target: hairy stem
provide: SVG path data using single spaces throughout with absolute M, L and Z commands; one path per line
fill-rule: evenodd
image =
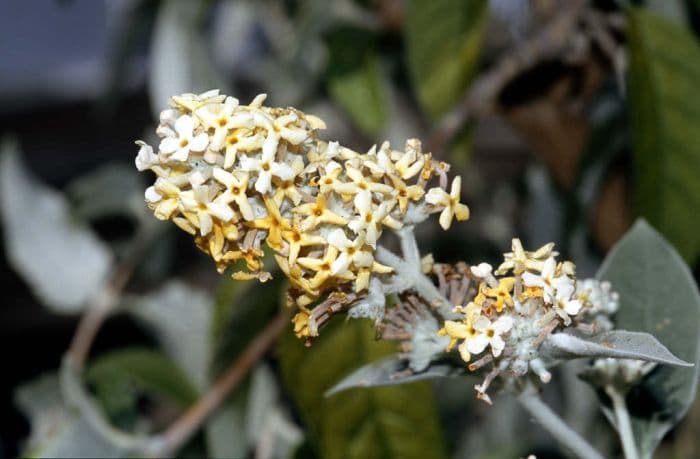
M 450 302 L 438 289 L 429 278 L 422 273 L 420 263 L 409 263 L 404 259 L 396 255 L 382 246 L 378 246 L 376 251 L 377 259 L 382 263 L 393 268 L 397 277 L 400 277 L 409 287 L 413 289 L 422 297 L 431 304 L 436 306 L 437 310 L 441 316 L 447 319 L 453 319 L 459 316 L 452 311 L 453 306 Z M 414 237 L 411 231 L 410 237 Z
M 536 392 L 532 391 L 526 391 L 518 396 L 518 400 L 525 409 L 534 417 L 536 421 L 556 439 L 561 445 L 572 452 L 577 456 L 583 459 L 603 459 L 603 456 L 590 445 L 586 440 L 573 430 L 553 411 L 545 404 Z
M 617 431 L 621 441 L 624 455 L 626 459 L 637 459 L 640 457 L 638 453 L 632 429 L 631 422 L 624 395 L 619 392 L 615 387 L 608 385 L 603 389 L 610 398 L 613 406 L 616 422 Z

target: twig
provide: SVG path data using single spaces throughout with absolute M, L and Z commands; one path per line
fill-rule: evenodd
M 456 108 L 444 115 L 432 132 L 427 143 L 426 151 L 440 152 L 452 141 L 462 128 L 474 115 L 487 110 L 491 107 L 502 90 L 513 78 L 523 71 L 532 67 L 538 62 L 555 57 L 565 48 L 569 41 L 571 32 L 574 28 L 587 1 L 583 0 L 573 0 L 566 2 L 562 2 L 562 11 L 538 34 L 517 46 L 513 51 L 505 56 L 488 71 L 482 74 L 471 86 L 462 102 Z
M 525 409 L 534 417 L 536 421 L 556 439 L 561 445 L 572 452 L 577 456 L 583 459 L 603 459 L 603 456 L 590 445 L 586 440 L 573 430 L 553 411 L 544 403 L 537 393 L 532 390 L 527 390 L 518 396 L 518 400 Z
M 397 276 L 402 278 L 402 280 L 408 283 L 408 287 L 413 289 L 425 300 L 430 304 L 436 306 L 438 311 L 444 318 L 451 319 L 458 317 L 452 310 L 453 306 L 449 301 L 439 290 L 428 277 L 422 273 L 420 263 L 416 264 L 407 263 L 404 259 L 396 255 L 387 249 L 378 245 L 376 253 L 377 260 L 384 264 L 393 268 Z
M 616 388 L 610 385 L 606 385 L 604 389 L 606 393 L 611 399 L 614 411 L 616 422 L 616 427 L 622 444 L 624 455 L 626 459 L 637 459 L 640 457 L 637 450 L 629 414 L 624 397 Z
M 221 376 L 210 390 L 172 424 L 165 432 L 154 437 L 145 448 L 145 452 L 152 457 L 166 457 L 173 456 L 183 444 L 187 442 L 203 423 L 221 404 L 231 392 L 243 379 L 251 369 L 263 356 L 274 343 L 289 322 L 289 312 L 285 310 L 279 313 L 249 344 L 240 356 Z
M 171 456 L 181 447 L 224 400 L 272 345 L 283 330 L 289 319 L 288 311 L 281 312 L 253 339 L 240 356 L 222 375 L 208 392 L 179 418 L 164 433 L 151 436 L 134 434 L 114 427 L 101 411 L 98 404 L 90 394 L 82 380 L 82 373 L 91 347 L 99 330 L 116 306 L 123 290 L 130 279 L 137 261 L 150 240 L 151 233 L 147 231 L 138 237 L 129 252 L 114 270 L 108 282 L 104 283 L 104 288 L 89 302 L 86 311 L 79 324 L 70 346 L 63 359 L 60 373 L 62 389 L 67 402 L 77 408 L 80 412 L 102 437 L 125 452 L 141 452 L 153 457 L 164 457 Z

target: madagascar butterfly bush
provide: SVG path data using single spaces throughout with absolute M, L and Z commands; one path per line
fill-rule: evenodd
M 265 247 L 271 252 L 281 272 L 289 279 L 288 306 L 298 309 L 292 320 L 295 334 L 309 345 L 332 315 L 347 311 L 351 317 L 373 317 L 381 339 L 398 341 L 409 373 L 423 372 L 433 361 L 454 355 L 467 370 L 484 375 L 483 382 L 475 386 L 478 399 L 491 403 L 487 390 L 494 382 L 519 393 L 525 384 L 550 382 L 554 359 L 545 350 L 551 337 L 564 347 L 579 334 L 590 335 L 613 330 L 612 317 L 620 301 L 610 284 L 592 279 L 577 280 L 574 262 L 558 261 L 553 242 L 533 251 L 526 251 L 517 238 L 497 269 L 486 263 L 446 265 L 434 262 L 431 255 L 421 257 L 413 233 L 413 227 L 437 212 L 442 229 L 469 218 L 469 208 L 460 202 L 461 177 L 448 178 L 449 165 L 422 151 L 420 141 L 410 138 L 399 151 L 386 142 L 361 154 L 338 143 L 318 139 L 317 132 L 325 127 L 323 120 L 293 108 L 264 107 L 264 93 L 247 105 L 213 90 L 199 95 L 187 94 L 171 97 L 171 107 L 162 112 L 156 133 L 161 139 L 157 150 L 140 140 L 136 168 L 153 171 L 157 180 L 145 191 L 145 199 L 157 219 L 169 220 L 193 236 L 197 247 L 212 257 L 221 274 L 231 267 L 233 279 L 267 281 L 272 275 L 265 268 Z M 621 373 L 637 381 L 653 367 L 631 360 L 598 360 L 590 368 L 597 373 Z M 399 257 L 379 244 L 385 229 L 398 235 L 404 257 Z M 387 296 L 395 301 L 387 307 Z

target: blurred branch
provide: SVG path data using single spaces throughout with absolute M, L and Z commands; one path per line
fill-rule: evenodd
M 222 403 L 274 343 L 289 321 L 289 310 L 281 311 L 249 344 L 237 360 L 224 372 L 211 389 L 183 414 L 164 433 L 150 436 L 129 433 L 114 427 L 101 411 L 98 404 L 91 396 L 81 378 L 90 349 L 101 326 L 115 308 L 123 290 L 130 279 L 136 265 L 151 238 L 151 233 L 147 231 L 138 236 L 127 256 L 116 266 L 110 279 L 102 291 L 97 294 L 88 306 L 87 311 L 80 322 L 70 346 L 63 360 L 61 370 L 61 384 L 66 400 L 80 411 L 92 427 L 108 441 L 125 451 L 143 453 L 151 457 L 171 457 L 200 428 L 203 423 Z
M 165 432 L 154 437 L 145 449 L 150 457 L 172 457 L 191 437 L 201 426 L 206 419 L 222 404 L 233 389 L 235 389 L 252 368 L 264 355 L 276 341 L 289 322 L 289 311 L 285 309 L 278 314 L 248 345 L 240 356 L 221 376 L 210 390 L 172 424 Z
M 465 124 L 475 116 L 490 109 L 502 90 L 512 79 L 523 71 L 532 67 L 539 62 L 556 57 L 565 49 L 571 37 L 571 33 L 574 29 L 587 3 L 587 0 L 573 0 L 569 2 L 561 2 L 562 11 L 558 13 L 542 31 L 531 38 L 521 43 L 497 62 L 490 70 L 482 74 L 471 86 L 462 102 L 454 109 L 443 116 L 429 137 L 426 150 L 434 152 L 440 152 L 457 136 Z

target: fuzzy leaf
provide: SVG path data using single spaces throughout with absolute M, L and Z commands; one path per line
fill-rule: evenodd
M 173 95 L 190 92 L 199 93 L 216 87 L 227 93 L 225 85 L 215 70 L 209 57 L 207 45 L 196 21 L 200 14 L 201 3 L 176 0 L 166 0 L 161 3 L 157 15 L 152 38 L 149 80 L 149 91 L 153 113 L 157 118 L 159 111 L 166 107 L 169 99 Z
M 557 359 L 596 358 L 623 358 L 641 360 L 683 367 L 689 367 L 694 365 L 676 357 L 662 344 L 653 336 L 648 333 L 632 332 L 621 330 L 615 330 L 592 336 L 579 335 L 571 333 L 558 333 L 550 335 L 543 344 L 541 352 L 546 356 Z
M 405 35 L 408 66 L 414 89 L 422 106 L 433 119 L 453 107 L 463 96 L 476 70 L 486 23 L 486 2 L 482 0 L 410 0 L 407 5 Z
M 86 420 L 73 410 L 67 408 L 64 403 L 57 376 L 53 374 L 43 376 L 27 384 L 20 386 L 15 392 L 15 403 L 30 421 L 31 427 L 30 436 L 21 457 L 101 457 L 105 458 L 114 457 L 124 457 L 124 452 L 105 441 L 90 425 Z
M 428 366 L 423 372 L 412 372 L 407 361 L 392 356 L 379 361 L 368 364 L 356 370 L 336 384 L 325 393 L 327 397 L 352 388 L 386 386 L 403 384 L 430 379 L 464 376 L 466 372 L 464 368 L 444 363 L 434 363 Z
M 209 385 L 209 366 L 211 359 L 211 344 L 209 339 L 212 317 L 212 300 L 209 295 L 179 281 L 170 281 L 158 291 L 138 298 L 129 310 L 134 316 L 152 328 L 166 353 L 182 368 L 198 390 L 202 391 Z
M 700 75 L 700 46 L 692 32 L 674 22 L 642 9 L 630 9 L 628 14 L 630 63 L 628 72 L 629 102 L 635 160 L 635 204 L 638 212 L 652 223 L 679 251 L 686 261 L 693 263 L 700 252 L 700 235 L 693 210 L 700 208 L 700 142 L 700 94 L 696 88 Z
M 283 380 L 288 393 L 292 396 L 310 433 L 310 439 L 320 458 L 379 458 L 400 457 L 404 458 L 445 457 L 446 453 L 434 405 L 431 386 L 424 382 L 390 387 L 349 390 L 326 398 L 323 394 L 335 383 L 352 369 L 393 352 L 393 344 L 375 341 L 373 329 L 367 321 L 355 320 L 345 323 L 341 320 L 333 320 L 323 331 L 310 349 L 305 349 L 303 344 L 290 332 L 280 340 L 278 350 Z
M 328 35 L 329 57 L 327 83 L 329 91 L 335 102 L 345 110 L 355 125 L 367 135 L 376 135 L 381 130 L 385 123 L 387 114 L 386 109 L 388 98 L 379 58 L 376 53 L 371 31 L 355 27 L 339 27 Z
M 0 209 L 4 225 L 4 242 L 9 262 L 18 271 L 40 299 L 55 312 L 66 313 L 76 313 L 80 311 L 88 299 L 98 291 L 110 268 L 112 257 L 105 244 L 101 241 L 87 228 L 73 221 L 66 201 L 62 195 L 46 186 L 30 175 L 22 163 L 17 145 L 12 141 L 5 139 L 0 147 Z
M 685 413 L 695 397 L 700 361 L 700 295 L 692 275 L 687 266 L 671 245 L 645 221 L 640 220 L 633 227 L 613 248 L 602 265 L 597 276 L 599 280 L 608 280 L 620 295 L 620 307 L 615 319 L 617 327 L 652 334 L 676 356 L 695 365 L 692 369 L 661 365 L 642 382 L 640 390 L 653 400 L 655 409 L 645 417 L 633 417 L 634 430 L 640 433 L 637 440 L 644 457 L 650 456 L 664 435 Z

